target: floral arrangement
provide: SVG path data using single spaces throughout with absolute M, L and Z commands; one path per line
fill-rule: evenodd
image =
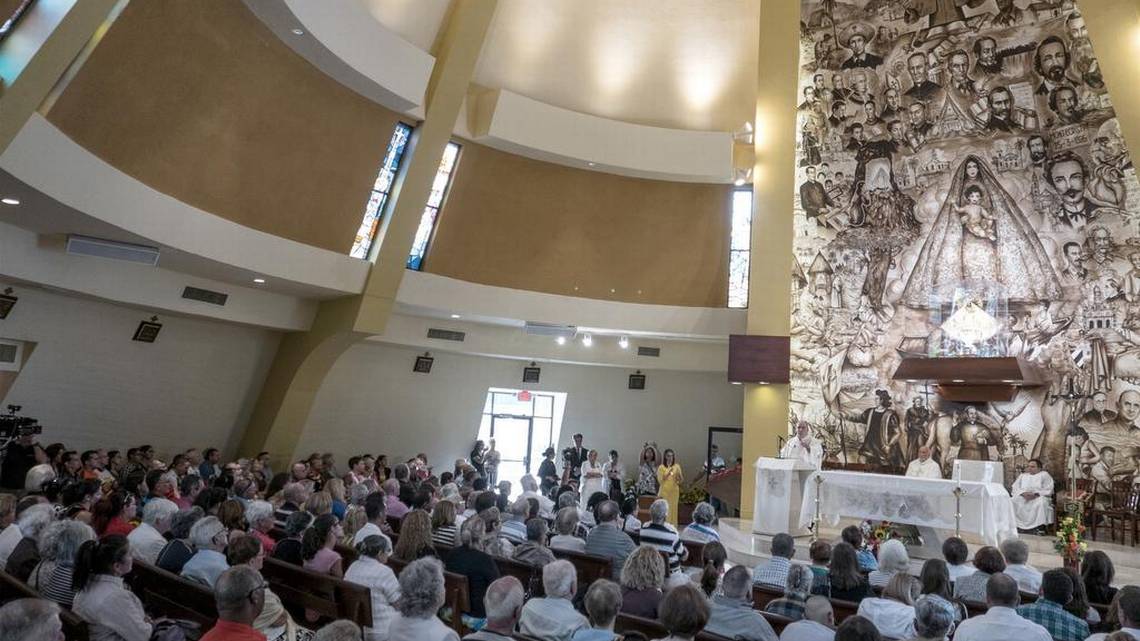
M 893 524 L 888 521 L 875 522 L 870 520 L 865 520 L 860 526 L 865 545 L 877 556 L 878 550 L 881 544 L 892 538 L 893 530 Z
M 1061 556 L 1067 566 L 1074 566 L 1080 563 L 1087 549 L 1087 542 L 1082 538 L 1086 528 L 1080 519 L 1072 516 L 1065 516 L 1061 521 L 1057 530 L 1054 548 Z
M 695 504 L 707 500 L 708 494 L 705 489 L 694 482 L 686 487 L 682 487 L 679 493 L 679 504 Z

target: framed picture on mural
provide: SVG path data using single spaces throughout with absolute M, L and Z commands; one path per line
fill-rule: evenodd
M 1026 4 L 1005 0 L 907 2 L 899 0 L 800 0 L 803 20 L 797 105 L 797 168 L 792 305 L 791 407 L 825 442 L 830 460 L 867 469 L 904 469 L 927 451 L 946 478 L 954 458 L 1002 461 L 1006 484 L 1045 472 L 1064 488 L 1074 478 L 1131 479 L 1140 467 L 1140 368 L 1140 234 L 1130 212 L 1140 211 L 1140 185 L 1082 14 L 1080 1 L 1054 0 Z M 1013 401 L 966 405 L 947 401 L 919 381 L 890 379 L 898 358 L 1008 356 L 1033 362 L 1044 387 L 1019 391 Z M 1068 466 L 1068 452 L 1079 446 L 1084 465 Z M 1026 506 L 1018 520 L 1034 521 L 1038 516 Z

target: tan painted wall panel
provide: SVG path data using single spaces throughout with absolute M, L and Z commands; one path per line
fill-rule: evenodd
M 341 86 L 292 52 L 237 0 L 164 0 L 130 3 L 47 116 L 51 122 L 99 157 L 152 187 L 202 209 L 247 226 L 326 249 L 348 252 L 397 115 Z
M 455 177 L 425 262 L 425 271 L 484 284 L 592 298 L 672 305 L 724 307 L 726 299 L 731 186 L 665 182 L 624 177 L 527 159 L 468 142 L 463 147 Z

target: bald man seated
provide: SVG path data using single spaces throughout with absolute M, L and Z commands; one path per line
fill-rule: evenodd
M 939 479 L 943 478 L 942 471 L 940 465 L 931 458 L 931 447 L 923 445 L 919 449 L 918 454 L 918 458 L 910 462 L 907 468 L 906 473 L 906 477 L 931 478 Z

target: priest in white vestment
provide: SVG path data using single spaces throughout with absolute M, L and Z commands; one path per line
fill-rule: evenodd
M 933 478 L 939 479 L 943 478 L 942 471 L 940 465 L 931 458 L 931 447 L 923 445 L 918 449 L 918 458 L 910 462 L 907 468 L 906 473 L 906 477 Z
M 1018 528 L 1022 530 L 1031 530 L 1053 522 L 1054 516 L 1052 501 L 1054 490 L 1054 482 L 1051 476 L 1041 468 L 1041 462 L 1035 458 L 1028 462 L 1026 469 L 1013 483 L 1011 494 Z
M 819 440 L 812 437 L 809 423 L 802 421 L 797 426 L 796 436 L 785 444 L 780 453 L 780 458 L 796 460 L 810 465 L 817 469 L 821 469 L 824 456 L 822 444 Z

